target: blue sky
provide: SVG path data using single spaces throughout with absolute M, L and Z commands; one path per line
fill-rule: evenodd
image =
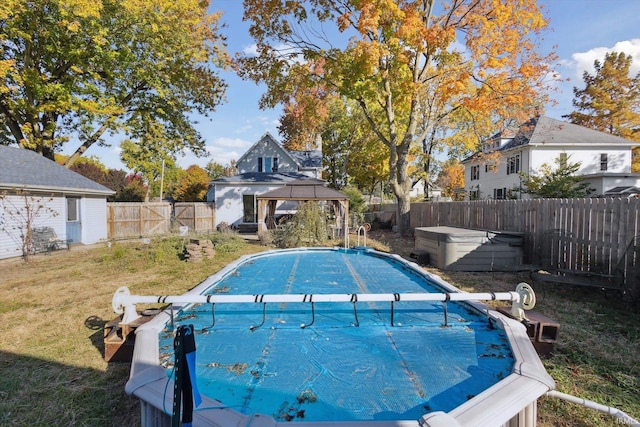
M 540 0 L 551 22 L 542 44 L 543 52 L 553 49 L 558 55 L 557 71 L 565 82 L 558 83 L 557 90 L 551 97 L 557 101 L 557 105 L 548 107 L 546 115 L 559 119 L 572 111 L 573 86 L 583 87 L 582 73 L 586 70 L 592 73 L 594 59 L 603 59 L 606 52 L 622 51 L 633 56 L 633 75 L 640 70 L 640 0 Z M 251 82 L 243 81 L 229 71 L 222 74 L 229 86 L 226 95 L 227 101 L 207 118 L 201 118 L 196 126 L 205 139 L 209 158 L 198 158 L 189 153 L 178 159 L 178 163 L 183 169 L 193 164 L 205 166 L 210 159 L 225 165 L 232 159 L 237 159 L 267 131 L 279 139 L 277 128 L 281 109 L 263 111 L 258 108 L 258 99 L 265 89 Z M 222 21 L 228 25 L 223 31 L 227 35 L 229 53 L 250 51 L 253 43 L 247 32 L 248 24 L 242 21 L 242 2 L 238 0 L 213 0 L 211 9 L 224 11 Z M 96 156 L 109 168 L 125 169 L 119 159 L 118 147 L 119 141 L 113 141 L 111 147 L 91 147 L 86 154 Z

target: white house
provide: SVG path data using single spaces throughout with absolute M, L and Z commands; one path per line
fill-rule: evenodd
M 258 223 L 257 196 L 284 186 L 297 180 L 312 180 L 318 183 L 325 183 L 319 179 L 322 168 L 322 154 L 321 147 L 316 146 L 313 150 L 291 151 L 285 149 L 268 132 L 252 146 L 237 162 L 238 176 L 225 177 L 212 181 L 207 196 L 207 201 L 216 203 L 216 226 L 223 222 L 230 225 L 239 226 L 247 225 L 252 229 L 256 229 Z M 297 202 L 282 202 L 277 205 L 276 216 L 294 212 Z
M 632 149 L 640 144 L 617 136 L 547 117 L 542 116 L 534 118 L 523 124 L 514 132 L 501 132 L 494 135 L 485 142 L 483 150 L 462 161 L 465 168 L 465 193 L 469 199 L 488 199 L 527 198 L 531 196 L 520 192 L 521 186 L 520 172 L 534 176 L 543 164 L 556 167 L 555 159 L 582 164 L 577 173 L 585 179 L 595 191 L 592 195 L 602 195 L 617 187 L 640 187 L 640 174 L 631 173 Z
M 425 197 L 425 186 L 427 187 L 426 196 L 428 200 L 435 201 L 439 201 L 444 200 L 442 193 L 442 189 L 436 185 L 430 182 L 427 182 L 424 178 L 420 178 L 413 181 L 410 191 L 410 197 L 412 198 Z
M 34 209 L 38 211 L 31 223 L 32 227 L 51 227 L 59 240 L 71 240 L 75 243 L 92 244 L 107 238 L 107 212 L 106 199 L 113 191 L 30 150 L 10 147 L 0 146 L 0 259 L 22 256 L 22 240 L 21 235 L 24 231 L 24 208 Z

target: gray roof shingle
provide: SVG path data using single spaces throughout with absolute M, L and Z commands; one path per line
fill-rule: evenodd
M 312 180 L 318 183 L 324 182 L 323 181 L 314 179 L 299 173 L 285 173 L 281 172 L 275 173 L 253 172 L 250 172 L 228 177 L 221 177 L 211 182 L 216 183 L 288 183 L 297 180 Z
M 532 118 L 521 126 L 512 140 L 498 150 L 507 150 L 521 145 L 554 144 L 583 144 L 634 145 L 634 142 L 625 139 L 611 134 L 595 130 L 582 126 L 562 121 L 544 116 Z
M 640 144 L 608 133 L 595 130 L 579 125 L 574 124 L 555 119 L 545 116 L 531 118 L 531 119 L 519 126 L 512 139 L 503 145 L 496 149 L 496 151 L 506 151 L 520 146 L 531 145 L 540 145 L 544 144 L 553 145 L 600 145 L 623 146 L 638 146 Z M 505 138 L 511 131 L 499 132 L 491 136 L 490 140 Z M 479 151 L 462 160 L 462 164 L 474 159 L 483 151 Z
M 288 152 L 295 161 L 303 168 L 320 168 L 322 165 L 322 150 L 306 150 L 298 151 L 290 150 Z
M 112 190 L 58 164 L 30 150 L 12 147 L 0 146 L 0 188 L 7 189 L 13 189 L 18 188 L 36 190 L 59 191 L 78 194 L 102 194 L 106 195 L 113 194 Z

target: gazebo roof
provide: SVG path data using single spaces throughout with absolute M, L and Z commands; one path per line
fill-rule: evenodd
M 338 191 L 325 186 L 321 184 L 316 180 L 297 180 L 291 182 L 284 186 L 262 194 L 258 195 L 256 199 L 283 200 L 348 200 L 349 197 Z

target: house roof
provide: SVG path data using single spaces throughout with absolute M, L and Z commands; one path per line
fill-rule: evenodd
M 322 165 L 322 150 L 310 150 L 292 151 L 287 151 L 300 167 L 305 168 L 320 168 Z
M 285 200 L 348 200 L 350 196 L 347 196 L 314 180 L 297 180 L 291 182 L 284 186 L 262 194 L 257 196 L 258 199 Z
M 556 144 L 569 145 L 583 144 L 592 145 L 615 145 L 634 146 L 640 144 L 608 133 L 595 130 L 582 126 L 562 121 L 544 116 L 532 118 L 521 126 L 512 140 L 500 148 L 500 150 L 507 150 L 514 147 L 522 145 Z
M 524 146 L 549 145 L 572 146 L 587 146 L 591 145 L 610 146 L 624 146 L 631 147 L 640 145 L 639 143 L 622 138 L 608 133 L 595 130 L 579 125 L 570 123 L 544 116 L 540 116 L 532 118 L 520 126 L 513 136 L 510 141 L 496 149 L 495 151 L 505 151 Z M 489 138 L 492 140 L 505 138 L 506 133 L 499 132 Z M 477 153 L 463 160 L 463 163 L 476 157 L 480 153 Z
M 270 173 L 260 172 L 250 172 L 228 177 L 221 177 L 211 182 L 214 184 L 238 184 L 261 183 L 279 183 L 277 184 L 289 183 L 296 180 L 306 180 L 320 185 L 324 181 L 311 178 L 301 173 L 283 172 Z
M 424 182 L 425 186 L 426 186 L 432 189 L 430 190 L 437 191 L 442 189 L 437 185 L 429 181 L 427 181 L 423 178 L 417 178 L 419 179 L 415 179 L 412 183 L 412 188 L 416 187 L 420 182 Z
M 628 194 L 640 194 L 640 188 L 639 188 L 635 186 L 619 186 L 608 190 L 604 193 L 605 195 Z
M 31 150 L 12 147 L 0 146 L 0 189 L 19 189 L 60 192 L 78 194 L 94 194 L 107 195 L 114 194 L 114 191 L 56 163 Z

